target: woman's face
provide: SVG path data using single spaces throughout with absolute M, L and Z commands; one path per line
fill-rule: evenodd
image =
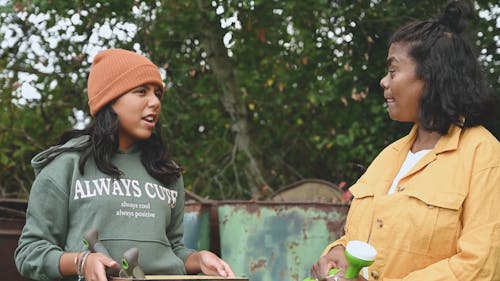
M 118 116 L 120 124 L 118 133 L 120 150 L 125 151 L 137 141 L 149 138 L 153 131 L 158 120 L 161 108 L 161 103 L 160 101 L 163 94 L 160 88 L 152 84 L 146 84 L 137 87 L 119 97 L 111 105 L 113 109 Z
M 402 43 L 392 43 L 389 49 L 387 61 L 388 69 L 388 73 L 381 79 L 380 84 L 384 90 L 384 98 L 385 98 L 389 115 L 392 120 L 404 122 L 418 122 L 420 100 L 425 86 L 425 82 L 416 76 L 415 72 L 416 68 L 416 62 L 408 55 L 409 45 Z

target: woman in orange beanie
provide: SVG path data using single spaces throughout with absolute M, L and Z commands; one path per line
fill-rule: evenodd
M 90 114 L 96 118 L 87 128 L 64 133 L 58 144 L 36 155 L 32 161 L 36 176 L 29 198 L 26 222 L 15 253 L 16 265 L 23 276 L 36 280 L 70 280 L 105 281 L 109 275 L 131 276 L 139 279 L 144 274 L 180 275 L 201 273 L 226 277 L 234 277 L 230 266 L 210 251 L 196 251 L 186 248 L 183 243 L 184 188 L 181 173 L 182 169 L 175 164 L 166 150 L 161 136 L 159 118 L 164 87 L 158 69 L 150 60 L 134 52 L 120 49 L 109 49 L 99 53 L 94 59 L 88 80 L 88 91 Z M 123 254 L 132 248 L 138 248 L 138 266 L 132 271 L 119 263 Z M 91 230 L 97 230 L 96 240 L 86 247 L 81 240 Z

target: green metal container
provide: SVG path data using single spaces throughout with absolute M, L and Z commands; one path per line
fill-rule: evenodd
M 202 202 L 186 202 L 184 210 L 184 232 L 183 241 L 186 247 L 197 250 L 210 250 L 210 241 L 211 237 L 210 228 L 210 218 L 211 204 Z
M 314 202 L 275 202 L 265 201 L 259 202 L 237 201 L 220 201 L 217 205 L 219 223 L 220 249 L 222 258 L 229 263 L 237 276 L 246 276 L 251 281 L 275 281 L 279 280 L 294 281 L 302 280 L 309 276 L 312 264 L 317 261 L 325 247 L 343 234 L 343 226 L 348 212 L 349 204 Z

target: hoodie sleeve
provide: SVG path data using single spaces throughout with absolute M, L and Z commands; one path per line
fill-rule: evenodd
M 15 263 L 21 275 L 34 280 L 54 280 L 62 278 L 59 268 L 59 261 L 60 257 L 63 253 L 62 245 L 64 245 L 66 234 L 68 217 L 67 213 L 68 207 L 68 193 L 55 182 L 52 178 L 42 171 L 35 180 L 30 193 L 26 218 L 26 223 L 22 231 L 15 254 Z
M 171 244 L 172 248 L 174 252 L 184 263 L 189 255 L 196 251 L 191 249 L 186 248 L 182 241 L 184 230 L 183 222 L 184 214 L 184 210 L 185 196 L 183 180 L 182 175 L 175 184 L 178 195 L 176 205 L 172 212 L 171 224 L 166 228 L 167 236 Z

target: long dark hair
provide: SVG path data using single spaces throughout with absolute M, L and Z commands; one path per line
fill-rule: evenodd
M 470 127 L 478 125 L 484 125 L 489 117 L 493 112 L 493 106 L 496 101 L 492 91 L 487 84 L 472 48 L 464 34 L 466 27 L 466 18 L 471 14 L 472 8 L 470 3 L 463 1 L 450 1 L 446 7 L 442 15 L 435 20 L 415 21 L 401 27 L 391 37 L 389 44 L 400 43 L 408 45 L 408 54 L 417 62 L 416 75 L 425 81 L 424 91 L 420 103 L 420 110 L 419 123 L 427 130 L 446 134 L 451 124 L 455 124 L 461 127 Z
M 87 127 L 81 130 L 71 130 L 62 134 L 58 142 L 60 146 L 71 139 L 83 136 L 89 136 L 88 141 L 80 145 L 69 147 L 62 147 L 55 152 L 48 156 L 49 161 L 64 152 L 80 152 L 79 167 L 79 171 L 83 176 L 85 164 L 90 157 L 94 158 L 97 168 L 104 173 L 112 176 L 118 179 L 123 173 L 111 161 L 113 155 L 117 153 L 119 148 L 118 132 L 119 124 L 119 119 L 117 114 L 113 111 L 112 107 L 108 104 L 97 113 L 93 122 Z M 145 140 L 138 141 L 137 145 L 141 154 L 141 161 L 148 173 L 153 177 L 166 185 L 171 184 L 178 179 L 183 169 L 174 163 L 165 148 L 164 142 L 160 132 L 161 125 L 157 123 L 151 137 Z

